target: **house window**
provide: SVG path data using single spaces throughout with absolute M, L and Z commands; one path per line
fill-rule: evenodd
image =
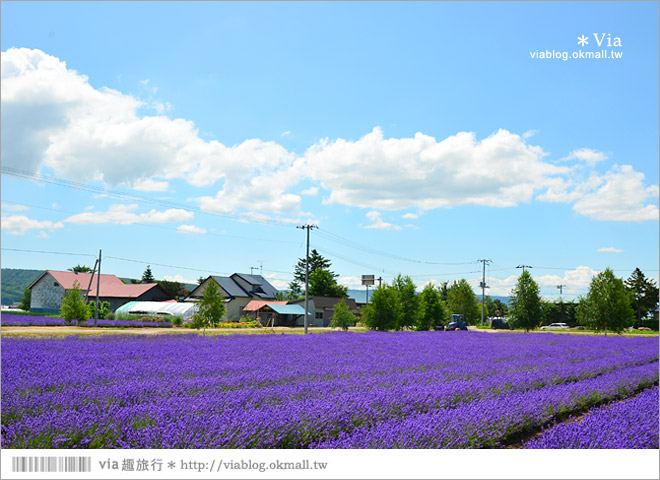
M 323 314 L 324 316 L 323 312 L 316 312 L 315 314 L 315 318 L 318 319 L 323 319 Z
M 54 287 L 59 287 L 59 284 L 56 282 L 54 282 Z

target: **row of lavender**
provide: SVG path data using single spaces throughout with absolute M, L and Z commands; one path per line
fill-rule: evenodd
M 555 425 L 523 444 L 525 448 L 542 449 L 573 448 L 595 448 L 604 449 L 619 448 L 623 445 L 627 448 L 644 448 L 659 449 L 659 445 L 658 428 L 659 430 L 660 401 L 658 385 L 632 398 L 593 409 L 585 415 L 569 421 Z
M 67 325 L 64 319 L 59 317 L 35 316 L 12 314 L 2 314 L 0 321 L 0 325 L 5 326 L 65 326 Z M 172 327 L 172 323 L 165 321 L 160 322 L 131 320 L 114 320 L 98 319 L 96 327 L 123 327 L 130 328 L 153 327 L 158 327 L 167 328 Z M 87 327 L 95 325 L 92 318 L 79 326 Z M 78 325 L 75 319 L 71 324 Z
M 470 333 L 452 336 L 436 332 L 387 333 L 205 337 L 195 335 L 146 337 L 138 336 L 48 339 L 2 338 L 2 448 L 477 448 L 502 446 L 526 432 L 538 429 L 574 412 L 627 397 L 658 383 L 658 338 L 640 338 Z

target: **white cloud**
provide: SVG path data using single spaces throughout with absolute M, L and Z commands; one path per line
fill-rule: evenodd
M 202 209 L 243 215 L 284 216 L 286 222 L 302 215 L 302 195 L 319 194 L 316 186 L 297 194 L 290 192 L 303 181 L 317 181 L 330 195 L 323 202 L 374 210 L 401 210 L 414 207 L 421 213 L 428 210 L 466 205 L 510 207 L 533 200 L 574 203 L 576 213 L 598 220 L 636 221 L 658 220 L 657 186 L 644 186 L 644 175 L 625 166 L 604 176 L 593 175 L 583 182 L 574 177 L 575 166 L 558 166 L 545 161 L 543 148 L 525 143 L 535 132 L 531 129 L 520 136 L 502 129 L 479 141 L 474 133 L 464 132 L 439 140 L 419 132 L 411 138 L 385 138 L 379 127 L 357 140 L 327 139 L 312 145 L 301 157 L 276 143 L 253 138 L 232 146 L 202 139 L 192 121 L 164 116 L 172 106 L 152 99 L 140 99 L 106 87 L 92 88 L 86 76 L 68 68 L 62 60 L 35 49 L 11 48 L 1 54 L 2 94 L 2 164 L 34 172 L 50 166 L 56 176 L 81 181 L 102 181 L 109 186 L 125 185 L 141 191 L 160 192 L 167 190 L 172 179 L 181 179 L 195 187 L 217 186 L 213 193 L 195 199 Z M 566 156 L 591 166 L 607 158 L 604 153 L 583 147 Z M 139 114 L 146 109 L 157 112 L 152 116 Z M 142 80 L 144 88 L 150 90 L 149 78 Z
M 138 204 L 132 204 L 128 205 L 122 204 L 116 204 L 110 206 L 107 212 L 87 212 L 76 214 L 64 220 L 65 222 L 77 224 L 96 224 L 111 223 L 125 225 L 137 223 L 165 223 L 186 221 L 190 220 L 194 217 L 194 213 L 179 209 L 169 209 L 165 211 L 157 211 L 153 209 L 146 213 L 137 214 L 132 212 L 138 209 Z
M 139 180 L 134 182 L 132 188 L 139 191 L 152 192 L 166 192 L 169 188 L 169 183 L 155 180 L 150 178 Z
M 527 139 L 531 137 L 539 132 L 539 130 L 532 129 L 523 133 L 522 136 L 523 139 Z
M 366 288 L 362 284 L 361 277 L 355 276 L 340 276 L 337 281 L 339 285 L 345 286 L 352 290 L 360 290 Z
M 215 197 L 200 198 L 201 207 L 222 211 L 247 210 L 281 213 L 297 212 L 301 198 L 285 191 L 300 180 L 292 167 L 294 156 L 277 143 L 252 139 L 230 148 L 216 141 L 207 142 L 200 138 L 193 122 L 161 116 L 139 116 L 137 111 L 148 105 L 142 100 L 105 87 L 97 89 L 90 85 L 87 77 L 67 68 L 64 62 L 39 50 L 11 48 L 2 54 L 2 156 L 4 164 L 36 173 L 43 166 L 52 167 L 56 176 L 86 181 L 101 180 L 112 186 L 123 184 L 142 190 L 159 191 L 166 188 L 164 183 L 155 181 L 153 176 L 165 180 L 180 178 L 195 186 L 208 186 L 221 179 L 225 181 Z M 155 110 L 169 110 L 166 105 Z M 148 79 L 142 82 L 146 87 Z
M 1 209 L 6 211 L 17 212 L 29 210 L 29 207 L 25 206 L 26 205 L 10 204 L 2 202 L 1 205 Z
M 309 188 L 304 190 L 300 192 L 302 194 L 300 195 L 314 196 L 318 194 L 318 187 L 311 187 Z
M 375 211 L 371 211 L 366 213 L 367 218 L 373 223 L 369 225 L 363 227 L 366 229 L 371 229 L 394 230 L 402 230 L 402 227 L 383 221 L 379 212 Z
M 419 214 L 411 213 L 407 213 L 402 216 L 403 219 L 418 219 L 420 215 Z
M 660 190 L 656 184 L 645 188 L 643 181 L 645 177 L 643 173 L 637 172 L 629 165 L 624 165 L 620 167 L 616 166 L 602 178 L 603 184 L 596 190 L 583 196 L 574 204 L 573 209 L 578 213 L 597 220 L 622 221 L 634 221 L 639 222 L 649 220 L 659 220 L 659 211 L 657 203 Z
M 288 136 L 292 133 L 290 132 L 292 131 L 288 130 L 284 132 L 279 136 L 283 137 Z
M 181 233 L 188 234 L 204 234 L 207 232 L 205 229 L 191 225 L 181 225 L 177 227 L 177 231 Z
M 614 253 L 622 253 L 623 251 L 624 250 L 613 247 L 602 247 L 604 248 L 599 248 L 598 247 L 597 252 Z
M 46 229 L 51 230 L 60 229 L 64 226 L 62 222 L 42 221 L 31 219 L 23 215 L 12 215 L 10 216 L 3 216 L 0 220 L 2 230 L 14 235 L 20 236 L 33 229 L 40 229 L 38 230 Z
M 575 159 L 582 161 L 592 166 L 601 161 L 605 160 L 607 157 L 605 154 L 596 150 L 585 148 L 572 151 L 568 156 L 562 159 L 564 161 Z
M 520 137 L 502 129 L 479 142 L 473 133 L 462 132 L 439 142 L 431 137 L 418 132 L 413 138 L 385 139 L 380 128 L 375 129 L 355 142 L 339 139 L 333 141 L 325 140 L 309 148 L 305 155 L 305 175 L 321 182 L 322 187 L 331 192 L 328 202 L 360 207 L 393 210 L 415 207 L 424 210 L 461 205 L 482 205 L 498 207 L 508 207 L 530 201 L 534 192 L 550 185 L 550 178 L 570 171 L 565 167 L 558 167 L 541 161 L 545 155 L 540 147 L 528 146 Z
M 193 280 L 187 279 L 183 277 L 179 274 L 175 275 L 164 275 L 163 280 L 174 282 L 177 282 L 187 284 L 192 284 L 197 285 L 197 279 Z

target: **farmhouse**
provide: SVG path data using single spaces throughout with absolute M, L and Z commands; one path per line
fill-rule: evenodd
M 243 310 L 243 314 L 250 319 L 258 321 L 264 326 L 288 326 L 292 327 L 304 324 L 304 307 L 299 304 L 289 304 L 285 301 L 251 300 Z M 310 308 L 310 316 L 314 316 Z
M 309 307 L 310 313 L 314 312 L 313 316 L 310 320 L 310 324 L 321 327 L 328 327 L 334 314 L 334 307 L 343 299 L 336 297 L 309 296 Z M 345 298 L 344 300 L 350 311 L 355 314 L 359 313 L 359 309 L 354 299 L 350 298 Z M 290 303 L 304 305 L 304 299 L 298 299 Z M 297 325 L 301 325 L 304 323 L 300 323 Z
M 278 290 L 270 284 L 263 276 L 258 275 L 235 273 L 229 277 L 217 276 L 210 276 L 196 288 L 191 292 L 186 301 L 197 301 L 203 296 L 203 292 L 210 282 L 215 282 L 220 288 L 221 293 L 225 297 L 226 317 L 227 321 L 239 321 L 244 309 L 251 300 L 274 300 Z
M 88 299 L 95 301 L 98 275 L 94 275 L 93 280 L 91 273 L 79 273 L 64 271 L 47 270 L 28 286 L 31 292 L 30 310 L 35 312 L 56 313 L 60 311 L 63 298 L 68 290 L 73 289 L 75 281 L 79 283 L 81 292 L 85 295 L 88 290 Z M 124 284 L 116 275 L 100 274 L 100 281 L 99 300 L 109 302 L 112 313 L 120 306 L 130 301 L 165 301 L 173 299 L 165 290 L 156 283 L 140 284 Z

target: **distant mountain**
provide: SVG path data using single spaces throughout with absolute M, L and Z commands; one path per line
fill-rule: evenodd
M 20 303 L 23 296 L 24 289 L 40 275 L 43 273 L 43 270 L 16 269 L 2 268 L 0 272 L 1 292 L 1 299 L 2 305 L 14 305 Z

